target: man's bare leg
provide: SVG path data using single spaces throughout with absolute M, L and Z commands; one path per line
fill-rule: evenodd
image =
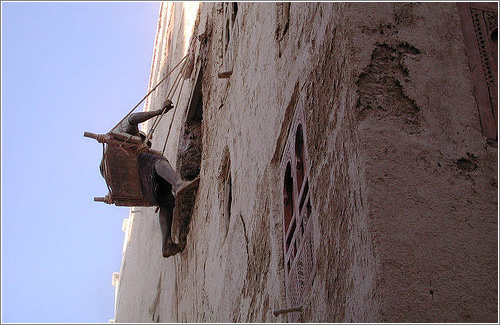
M 176 172 L 171 166 L 169 162 L 165 160 L 157 160 L 155 164 L 155 169 L 158 175 L 160 176 L 172 185 L 173 191 L 174 192 L 176 191 L 177 185 L 180 181 L 181 180 L 179 176 Z
M 172 185 L 173 191 L 175 195 L 181 194 L 186 191 L 198 185 L 199 181 L 199 177 L 192 181 L 186 181 L 182 180 L 178 174 L 174 170 L 171 166 L 168 161 L 164 160 L 158 160 L 155 164 L 155 169 L 158 174 L 159 175 Z
M 172 215 L 172 210 L 166 209 L 160 207 L 159 220 L 162 239 L 162 256 L 165 258 L 176 254 L 181 251 L 180 247 L 172 241 L 171 237 Z

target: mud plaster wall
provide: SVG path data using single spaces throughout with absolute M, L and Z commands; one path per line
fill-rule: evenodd
M 223 15 L 221 3 L 203 3 L 193 33 L 206 36 L 198 49 L 207 55 L 195 63 L 203 66 L 203 143 L 200 184 L 185 250 L 172 258 L 162 259 L 157 216 L 152 208 L 135 209 L 130 241 L 123 256 L 115 322 L 287 322 L 286 316 L 274 317 L 271 311 L 285 307 L 282 230 L 282 194 L 279 164 L 295 109 L 303 106 L 306 120 L 306 144 L 312 166 L 310 175 L 317 269 L 313 285 L 305 300 L 300 321 L 331 322 L 407 321 L 491 321 L 496 318 L 496 185 L 496 148 L 486 146 L 481 133 L 455 4 L 393 4 L 291 3 L 288 31 L 278 30 L 283 26 L 274 3 L 239 3 L 239 39 L 232 76 L 226 80 L 217 78 L 222 58 Z M 153 85 L 181 56 L 182 20 L 188 16 L 181 3 L 163 7 L 172 27 L 164 20 L 157 45 L 160 49 L 152 73 Z M 230 218 L 224 219 L 223 180 L 228 162 L 231 170 L 233 195 Z M 182 114 L 176 113 L 166 155 L 175 164 Z M 179 109 L 186 109 L 195 80 L 193 72 L 180 99 Z M 168 130 L 168 117 L 157 132 L 154 146 L 161 146 Z M 167 84 L 150 103 L 152 108 L 164 100 Z
M 369 248 L 367 230 L 362 220 L 361 205 L 352 202 L 329 212 L 331 203 L 343 192 L 355 187 L 360 188 L 357 167 L 345 165 L 340 175 L 334 175 L 331 162 L 340 159 L 348 160 L 355 150 L 338 153 L 334 160 L 336 148 L 329 143 L 322 143 L 326 134 L 339 133 L 351 142 L 349 126 L 340 124 L 325 129 L 325 123 L 314 125 L 319 120 L 328 120 L 334 109 L 342 106 L 342 97 L 347 95 L 339 90 L 337 106 L 332 105 L 336 98 L 326 96 L 333 86 L 328 80 L 322 97 L 315 102 L 307 98 L 307 91 L 319 80 L 342 79 L 340 56 L 332 58 L 329 52 L 315 53 L 330 49 L 339 5 L 292 5 L 290 12 L 291 20 L 286 34 L 279 44 L 275 36 L 276 23 L 276 6 L 272 4 L 240 4 L 238 11 L 240 18 L 239 46 L 231 79 L 217 79 L 219 57 L 213 55 L 209 57 L 204 79 L 204 94 L 208 94 L 204 114 L 204 130 L 210 130 L 204 145 L 203 178 L 212 181 L 202 185 L 211 187 L 198 195 L 201 200 L 207 200 L 205 226 L 193 226 L 191 233 L 198 249 L 198 258 L 203 234 L 208 244 L 207 253 L 203 267 L 205 282 L 196 292 L 197 302 L 192 302 L 187 290 L 182 295 L 182 305 L 192 304 L 194 308 L 181 311 L 179 321 L 224 321 L 286 321 L 286 316 L 274 317 L 271 311 L 285 307 L 282 240 L 282 193 L 279 166 L 282 151 L 288 135 L 288 127 L 296 107 L 302 104 L 308 116 L 315 116 L 308 125 L 308 135 L 316 145 L 308 148 L 313 167 L 312 184 L 316 183 L 325 169 L 331 177 L 337 178 L 331 182 L 342 184 L 336 192 L 318 193 L 318 187 L 332 183 L 312 185 L 311 192 L 316 193 L 313 205 L 313 220 L 322 220 L 316 226 L 316 239 L 318 262 L 317 278 L 304 307 L 303 320 L 332 321 L 343 321 L 348 313 L 356 320 L 375 319 L 372 295 L 372 284 L 369 263 L 373 263 Z M 221 193 L 213 196 L 214 185 L 219 183 L 224 149 L 228 147 L 233 183 L 233 204 L 227 237 L 209 241 L 221 226 Z M 220 7 L 215 6 L 209 28 L 211 35 L 211 53 L 221 53 L 223 20 L 219 12 Z M 191 286 L 195 273 L 188 264 L 184 269 L 187 274 L 178 287 Z M 324 66 L 330 66 L 329 75 L 324 77 Z M 341 209 L 345 209 L 344 216 L 337 218 Z M 365 241 L 359 238 L 364 231 Z M 340 273 L 333 279 L 332 273 Z M 194 225 L 201 219 L 196 218 Z
M 349 32 L 353 41 L 351 66 L 356 76 L 358 100 L 355 106 L 357 130 L 361 144 L 361 157 L 365 166 L 367 190 L 366 200 L 369 207 L 369 226 L 377 259 L 376 291 L 381 297 L 381 321 L 468 322 L 495 322 L 497 318 L 497 145 L 488 145 L 482 135 L 457 9 L 454 3 L 424 4 L 411 3 L 380 4 L 352 5 L 348 9 Z

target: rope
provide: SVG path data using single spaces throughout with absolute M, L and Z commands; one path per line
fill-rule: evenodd
M 181 83 L 181 87 L 178 95 L 172 118 L 170 122 L 168 134 L 164 144 L 162 153 L 164 153 L 172 125 L 178 105 L 181 92 L 182 92 L 183 84 L 185 79 L 181 77 L 184 73 L 186 66 L 187 60 L 185 60 L 172 85 L 167 95 L 167 99 L 174 95 L 177 90 L 179 83 Z M 158 125 L 165 113 L 166 113 L 164 108 L 161 115 L 157 116 L 153 123 L 153 125 L 149 131 L 145 141 L 145 144 L 151 138 L 154 131 Z M 186 55 L 183 60 L 189 57 L 189 55 L 194 55 L 192 52 L 193 46 L 195 43 L 196 38 L 193 38 L 189 46 L 188 51 Z
M 107 138 L 107 134 L 98 134 L 96 138 L 96 139 L 99 143 L 103 143 L 106 142 Z
M 156 116 L 153 122 L 152 126 L 148 132 L 146 139 L 144 140 L 145 144 L 151 138 L 154 131 L 159 124 L 160 121 L 166 112 L 166 106 L 162 111 L 161 115 Z M 174 94 L 177 87 L 178 83 L 180 79 L 179 78 L 185 66 L 186 61 L 184 61 L 184 62 L 181 69 L 178 73 L 174 82 L 167 95 L 167 98 L 169 98 L 171 94 L 172 88 L 173 90 L 175 86 Z M 177 106 L 177 102 L 175 106 L 176 108 Z
M 184 56 L 174 68 L 172 68 L 170 72 L 168 72 L 166 76 L 162 78 L 159 83 L 144 96 L 139 103 L 134 106 L 131 111 L 127 114 L 112 128 L 110 132 L 112 131 L 120 125 L 127 117 L 131 115 L 134 110 L 140 105 L 141 105 L 144 100 L 154 91 L 158 88 L 161 83 L 166 80 L 169 75 L 184 61 L 184 63 L 186 59 L 189 55 L 189 53 Z
M 176 107 L 175 107 L 169 127 L 168 131 L 164 144 L 162 151 L 162 154 L 164 154 L 169 137 L 174 119 L 175 117 L 176 110 L 178 106 L 177 104 Z M 176 103 L 179 103 L 180 94 L 182 93 L 183 83 L 184 85 L 184 80 L 183 78 L 181 85 L 180 91 L 179 91 Z M 185 66 L 184 66 L 182 71 L 184 71 Z

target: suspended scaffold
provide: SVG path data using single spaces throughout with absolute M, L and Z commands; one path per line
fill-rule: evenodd
M 97 134 L 89 132 L 84 132 L 84 137 L 92 138 L 103 144 L 103 156 L 101 164 L 101 173 L 106 182 L 109 193 L 104 197 L 95 197 L 93 201 L 102 202 L 119 206 L 152 206 L 154 204 L 144 197 L 141 187 L 141 180 L 139 174 L 138 156 L 142 153 L 149 153 L 155 155 L 163 156 L 174 118 L 177 108 L 176 104 L 162 151 L 154 150 L 147 145 L 159 123 L 168 109 L 164 107 L 162 113 L 156 117 L 144 140 L 143 138 L 118 131 L 118 126 L 134 112 L 144 101 L 150 95 L 179 67 L 178 73 L 167 94 L 167 98 L 174 96 L 180 84 L 180 89 L 178 93 L 177 102 L 178 104 L 184 80 L 183 75 L 190 57 L 193 53 L 194 40 L 190 45 L 188 52 L 168 74 L 160 80 L 128 114 L 124 116 L 122 120 L 106 134 Z

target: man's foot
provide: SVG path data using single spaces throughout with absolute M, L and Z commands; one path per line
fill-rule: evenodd
M 176 196 L 180 195 L 187 191 L 188 190 L 196 187 L 199 183 L 199 176 L 194 179 L 195 180 L 189 181 L 185 181 L 183 180 L 178 183 L 176 192 L 175 193 Z
M 163 249 L 162 256 L 165 258 L 167 258 L 176 254 L 182 251 L 182 248 L 178 245 L 170 241 L 170 243 L 166 245 L 167 246 Z

